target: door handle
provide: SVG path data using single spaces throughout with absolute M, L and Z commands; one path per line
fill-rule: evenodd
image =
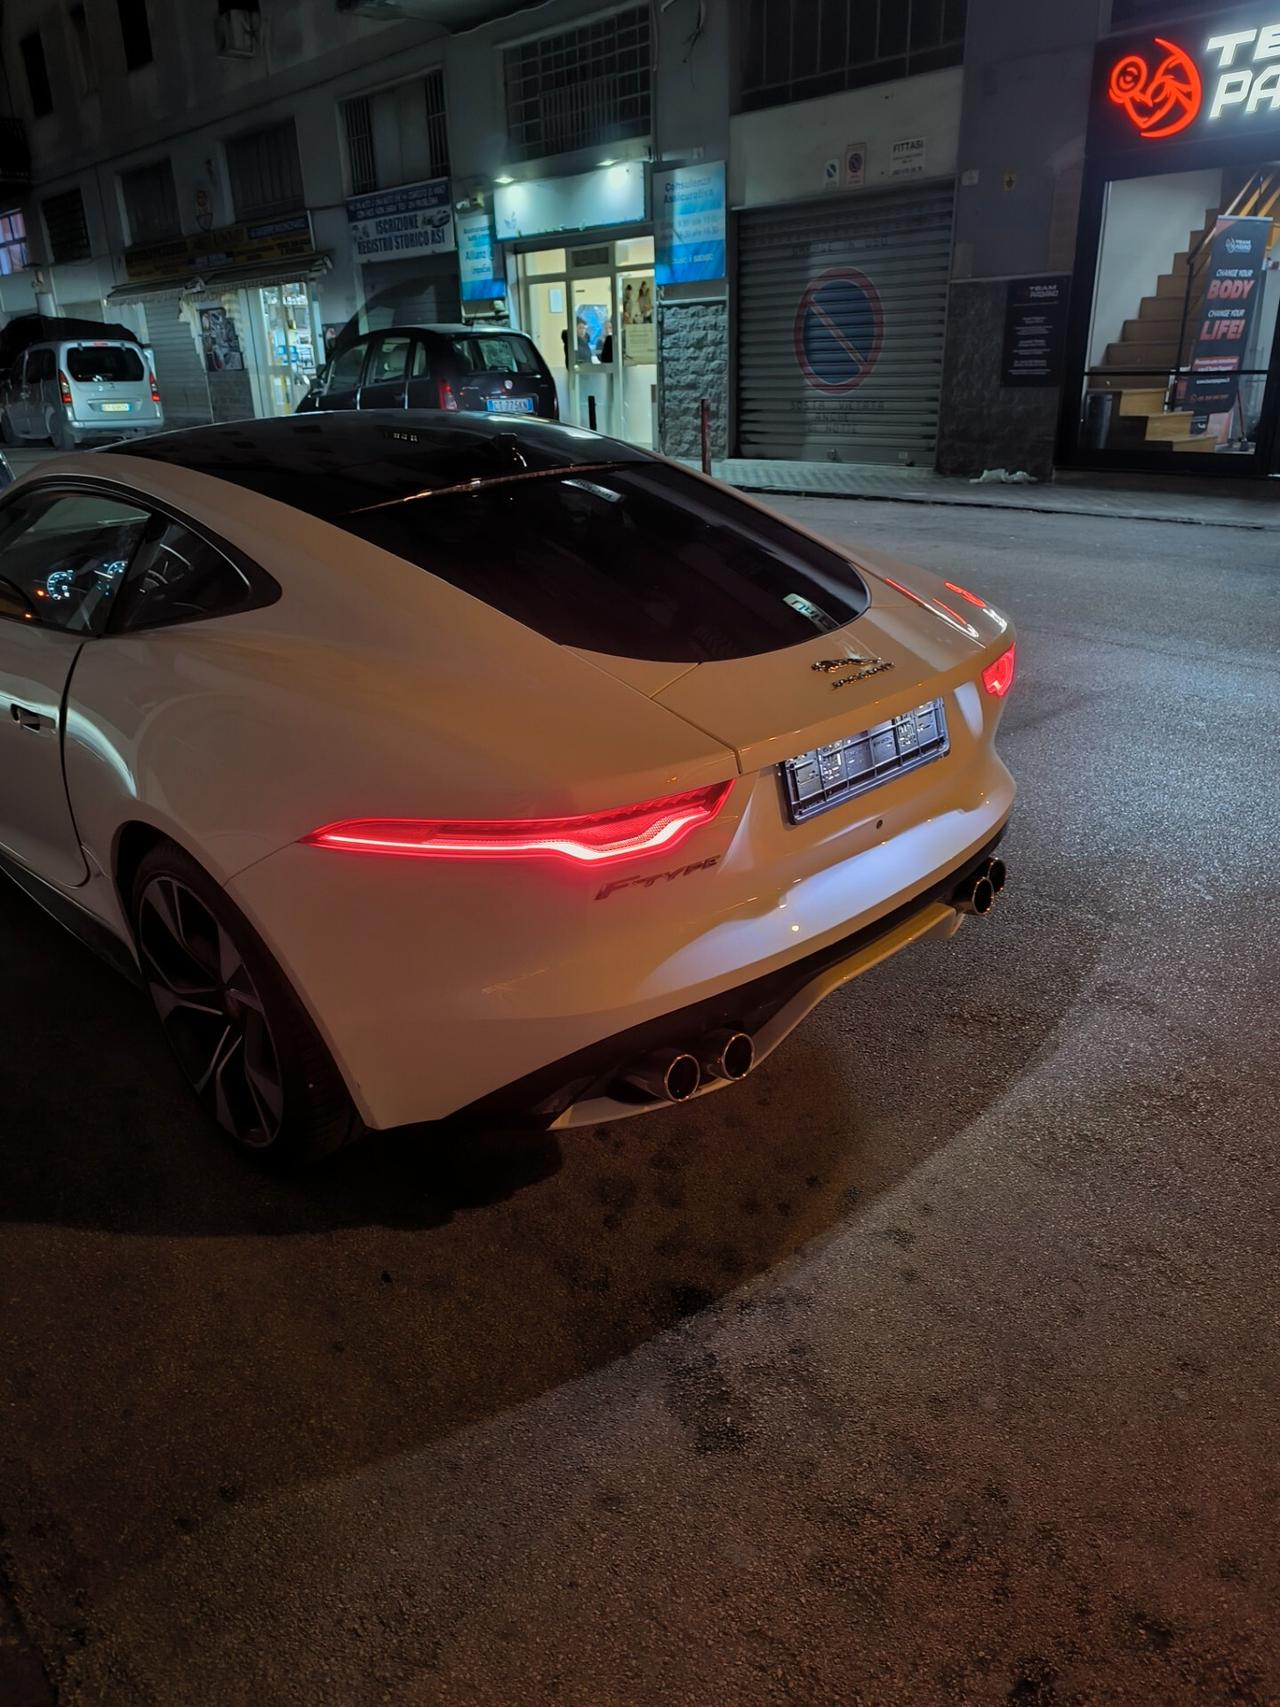
M 11 703 L 10 712 L 13 721 L 21 728 L 37 733 L 54 727 L 54 720 L 17 703 Z

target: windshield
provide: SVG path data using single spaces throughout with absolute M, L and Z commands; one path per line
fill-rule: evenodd
M 78 381 L 140 382 L 144 374 L 143 364 L 137 351 L 127 346 L 106 344 L 69 347 L 66 353 L 67 369 L 72 379 Z
M 849 561 L 716 487 L 660 463 L 641 462 L 495 480 L 468 491 L 448 491 L 331 518 L 337 525 L 434 573 L 557 642 L 619 656 L 692 662 L 752 655 L 794 645 L 848 623 L 865 611 L 869 595 Z

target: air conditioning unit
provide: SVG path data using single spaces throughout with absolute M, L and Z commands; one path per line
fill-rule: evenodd
M 234 7 L 218 14 L 215 19 L 217 54 L 227 57 L 252 57 L 257 51 L 260 32 L 260 15 L 256 10 Z

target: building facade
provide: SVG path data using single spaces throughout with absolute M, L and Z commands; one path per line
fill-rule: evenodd
M 606 6 L 559 0 L 531 7 L 450 0 L 81 0 L 8 0 L 0 29 L 19 137 L 31 150 L 31 187 L 11 174 L 0 210 L 0 312 L 56 311 L 128 322 L 151 347 L 171 423 L 289 413 L 338 339 L 416 320 L 516 324 L 532 334 L 555 375 L 564 418 L 690 459 L 700 454 L 705 398 L 711 454 L 775 462 L 900 464 L 970 475 L 997 464 L 1046 477 L 1057 467 L 1176 469 L 1255 478 L 1279 471 L 1280 0 L 1245 6 L 1131 0 L 1058 8 L 999 0 L 637 0 Z

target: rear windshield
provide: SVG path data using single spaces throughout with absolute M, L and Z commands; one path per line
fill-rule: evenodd
M 530 345 L 523 338 L 498 335 L 478 335 L 451 339 L 451 349 L 464 373 L 517 373 L 527 375 L 538 375 L 540 371 L 539 363 Z
M 133 382 L 140 381 L 144 374 L 143 364 L 138 353 L 126 345 L 72 346 L 66 353 L 67 369 L 72 379 L 79 382 L 92 381 Z
M 749 656 L 798 644 L 859 617 L 869 603 L 866 588 L 849 561 L 727 493 L 661 463 L 638 462 L 511 478 L 330 518 L 337 525 L 432 572 L 557 642 L 619 656 L 689 662 Z

